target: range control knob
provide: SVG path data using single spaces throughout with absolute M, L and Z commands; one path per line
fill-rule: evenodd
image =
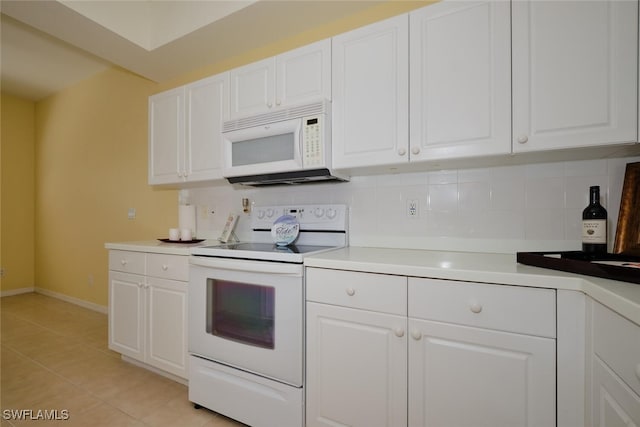
M 265 215 L 265 212 L 262 210 L 258 210 L 257 215 L 258 219 L 263 219 Z
M 319 218 L 323 216 L 325 212 L 323 208 L 316 208 L 314 211 L 314 213 L 315 217 Z
M 270 208 L 268 208 L 266 212 L 266 216 L 269 218 L 273 217 L 274 213 L 274 210 Z
M 326 214 L 327 218 L 332 219 L 336 218 L 337 212 L 335 209 L 329 208 L 326 210 Z

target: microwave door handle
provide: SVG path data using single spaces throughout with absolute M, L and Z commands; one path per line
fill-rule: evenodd
M 297 132 L 298 136 L 298 144 L 295 145 L 297 151 L 294 155 L 296 162 L 303 168 L 305 167 L 304 154 L 303 150 L 304 138 L 304 127 L 303 122 L 304 124 L 304 118 L 299 120 Z

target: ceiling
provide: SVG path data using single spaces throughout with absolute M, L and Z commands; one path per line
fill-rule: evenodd
M 334 1 L 330 0 L 128 0 L 0 0 L 1 49 L 0 66 L 2 91 L 34 101 L 44 98 L 109 67 L 118 66 L 151 80 L 161 83 L 198 68 L 231 58 L 239 53 L 263 46 L 371 7 L 384 1 L 374 0 Z

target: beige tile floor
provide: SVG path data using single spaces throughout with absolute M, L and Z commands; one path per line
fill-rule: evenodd
M 120 355 L 107 348 L 107 316 L 57 299 L 33 293 L 0 298 L 0 409 L 0 427 L 33 425 L 73 427 L 164 426 L 238 427 L 244 425 L 205 409 L 196 410 L 188 400 L 188 387 L 121 360 Z M 31 410 L 27 420 L 13 418 L 9 410 Z M 58 420 L 44 420 L 46 414 L 38 410 L 57 415 Z

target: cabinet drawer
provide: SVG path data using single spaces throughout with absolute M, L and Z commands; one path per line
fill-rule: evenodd
M 135 274 L 145 274 L 145 253 L 141 252 L 114 250 L 109 250 L 109 270 L 125 272 Z
M 636 394 L 640 394 L 640 327 L 600 304 L 593 302 L 593 343 L 595 352 L 628 386 L 634 390 Z
M 306 268 L 307 300 L 317 302 L 394 314 L 406 315 L 407 309 L 407 277 L 336 270 L 312 268 Z
M 556 315 L 555 290 L 512 286 L 461 282 L 442 280 L 409 278 L 408 312 L 411 317 L 512 332 L 555 338 L 556 330 Z
M 148 254 L 147 259 L 147 275 L 149 276 L 175 280 L 182 281 L 189 281 L 189 269 L 188 256 L 159 254 Z

